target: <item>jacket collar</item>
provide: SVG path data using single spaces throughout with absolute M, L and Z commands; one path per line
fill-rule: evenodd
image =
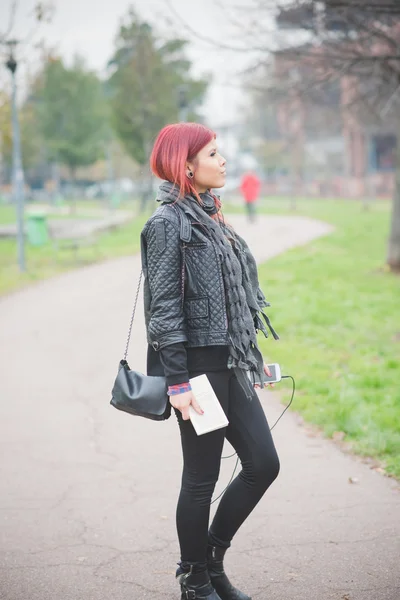
M 176 206 L 183 210 L 186 214 L 190 214 L 194 220 L 198 220 L 197 215 L 191 207 L 191 203 L 196 203 L 198 206 L 198 201 L 194 197 L 190 195 L 185 196 L 184 201 L 179 201 L 179 188 L 175 185 L 168 181 L 164 181 L 160 186 L 156 197 L 156 201 L 163 205 L 168 204 L 172 204 L 176 202 Z M 202 197 L 202 194 L 199 195 Z

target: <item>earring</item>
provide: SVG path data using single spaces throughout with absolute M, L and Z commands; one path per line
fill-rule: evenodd
M 194 176 L 192 171 L 189 171 L 187 175 L 191 180 L 193 177 Z

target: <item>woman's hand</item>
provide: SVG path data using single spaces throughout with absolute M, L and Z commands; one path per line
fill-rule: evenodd
M 183 393 L 170 396 L 170 402 L 172 406 L 180 411 L 182 415 L 183 420 L 189 420 L 189 406 L 192 405 L 193 409 L 200 415 L 204 414 L 204 412 L 201 408 L 197 402 L 195 397 L 192 391 L 184 392 Z
M 271 377 L 272 374 L 271 373 L 266 363 L 264 363 L 264 372 L 267 376 Z M 270 387 L 274 387 L 276 385 L 273 383 L 267 383 Z M 254 388 L 260 388 L 262 387 L 258 384 L 256 384 L 255 383 Z

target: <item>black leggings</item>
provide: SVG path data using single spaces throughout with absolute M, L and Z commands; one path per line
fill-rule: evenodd
M 183 421 L 180 411 L 175 410 L 180 428 L 184 463 L 183 467 L 182 484 L 177 509 L 177 528 L 181 553 L 181 560 L 185 563 L 205 563 L 209 534 L 213 544 L 228 547 L 234 535 L 279 473 L 279 461 L 265 415 L 255 390 L 251 402 L 247 399 L 234 373 L 227 369 L 223 371 L 206 373 L 214 390 L 229 421 L 228 427 L 198 437 L 190 421 Z M 222 450 L 225 436 L 236 451 L 241 462 L 242 470 L 223 494 L 208 534 L 211 498 L 219 475 Z M 190 377 L 197 376 L 200 372 L 189 372 Z

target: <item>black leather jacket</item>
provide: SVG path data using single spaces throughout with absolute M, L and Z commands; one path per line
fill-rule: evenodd
M 166 201 L 156 210 L 146 223 L 141 234 L 141 255 L 144 278 L 144 309 L 148 343 L 156 350 L 168 345 L 179 342 L 186 342 L 187 347 L 218 345 L 229 345 L 230 341 L 228 330 L 225 297 L 220 258 L 214 245 L 203 225 L 198 222 L 195 214 L 189 206 L 178 203 L 174 204 Z

